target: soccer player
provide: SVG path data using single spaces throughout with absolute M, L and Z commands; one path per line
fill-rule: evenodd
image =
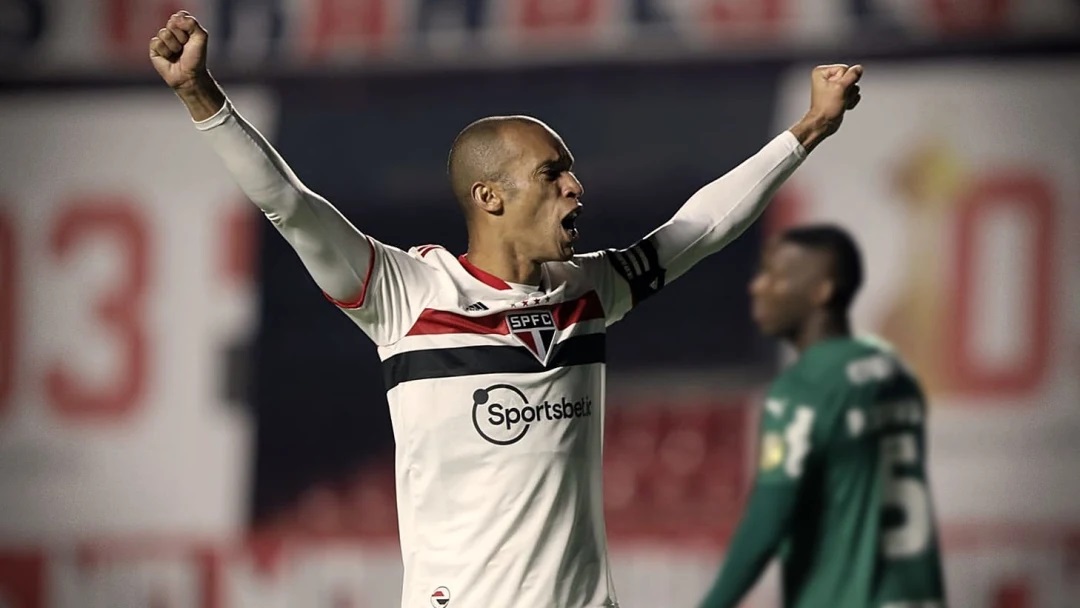
M 188 12 L 173 15 L 150 43 L 151 63 L 184 104 L 208 145 L 218 153 L 241 188 L 289 242 L 319 287 L 376 344 L 382 363 L 396 446 L 396 489 L 404 573 L 402 605 L 468 608 L 617 606 L 606 551 L 601 475 L 606 328 L 706 256 L 726 246 L 760 215 L 775 189 L 798 167 L 805 155 L 839 127 L 845 112 L 859 101 L 860 66 L 824 65 L 811 73 L 810 108 L 806 116 L 732 171 L 693 194 L 669 222 L 629 248 L 578 255 L 574 250 L 583 188 L 572 172 L 573 158 L 560 136 L 542 122 L 525 116 L 490 117 L 471 124 L 453 142 L 448 161 L 449 178 L 468 231 L 468 251 L 459 257 L 435 245 L 402 251 L 361 233 L 324 199 L 306 188 L 261 134 L 236 111 L 206 68 L 207 33 Z
M 945 608 L 938 540 L 926 472 L 925 399 L 918 382 L 886 345 L 873 339 L 852 337 L 848 311 L 862 282 L 862 262 L 854 240 L 843 230 L 826 224 L 789 229 L 767 247 L 760 270 L 750 285 L 753 318 L 763 333 L 783 339 L 798 351 L 798 359 L 772 384 L 763 406 L 757 480 L 718 577 L 701 606 L 705 608 L 733 608 L 754 583 L 774 553 L 781 556 L 785 608 Z

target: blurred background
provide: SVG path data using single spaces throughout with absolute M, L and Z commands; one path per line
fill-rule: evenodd
M 1080 32 L 1080 2 L 1073 0 L 60 0 L 0 1 L 0 605 L 6 608 L 397 607 L 401 577 L 394 506 L 392 437 L 375 350 L 347 318 L 324 300 L 287 245 L 243 197 L 146 59 L 146 43 L 174 10 L 190 9 L 211 32 L 211 68 L 241 112 L 272 140 L 302 179 L 368 233 L 399 247 L 436 242 L 463 253 L 465 232 L 443 174 L 450 141 L 465 124 L 486 114 L 532 113 L 564 134 L 586 188 L 583 249 L 625 246 L 666 220 L 695 189 L 728 170 L 796 120 L 807 107 L 807 73 L 815 63 L 864 62 L 863 102 L 838 135 L 813 153 L 758 225 L 616 326 L 610 338 L 605 489 L 616 589 L 625 607 L 694 606 L 715 574 L 753 476 L 758 403 L 783 356 L 777 344 L 758 337 L 747 313 L 746 286 L 768 233 L 793 223 L 828 220 L 847 226 L 862 243 L 869 278 L 854 310 L 858 328 L 893 340 L 925 383 L 931 400 L 929 458 L 952 606 L 964 608 L 1080 607 Z M 778 606 L 774 571 L 745 606 Z

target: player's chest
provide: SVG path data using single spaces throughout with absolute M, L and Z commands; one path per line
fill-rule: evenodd
M 568 319 L 560 318 L 556 320 L 559 309 L 555 307 L 540 307 L 518 310 L 509 310 L 499 314 L 499 329 L 505 333 L 491 336 L 493 343 L 502 344 L 519 349 L 523 348 L 542 365 L 547 365 L 559 342 L 576 334 L 582 334 L 583 327 L 579 327 L 577 323 L 568 324 Z
M 412 383 L 400 387 L 391 400 L 399 402 L 392 408 L 396 425 L 416 448 L 444 462 L 530 454 L 570 455 L 591 453 L 589 446 L 600 438 L 604 408 L 603 367 L 594 365 L 567 366 L 532 372 L 509 372 L 458 376 L 437 381 Z
M 528 299 L 505 301 L 478 300 L 459 307 L 424 310 L 402 344 L 404 348 L 422 347 L 434 350 L 470 346 L 485 347 L 490 356 L 510 360 L 528 356 L 536 365 L 522 363 L 520 371 L 547 369 L 580 359 L 582 347 L 592 350 L 601 345 L 606 326 L 602 307 L 594 292 L 590 292 L 581 296 L 554 302 L 550 296 L 539 296 Z M 588 359 L 595 360 L 599 353 L 593 353 Z

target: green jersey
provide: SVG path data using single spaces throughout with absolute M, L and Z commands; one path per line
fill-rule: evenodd
M 729 550 L 726 565 L 704 605 L 709 607 L 732 606 L 756 579 L 769 557 L 777 553 L 782 560 L 784 605 L 789 608 L 944 608 L 945 602 L 937 530 L 926 476 L 925 399 L 916 380 L 884 345 L 865 339 L 846 338 L 825 340 L 806 350 L 797 362 L 776 379 L 766 398 L 762 415 L 758 472 L 753 496 Z

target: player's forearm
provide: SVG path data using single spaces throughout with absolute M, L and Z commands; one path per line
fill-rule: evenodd
M 222 106 L 212 115 L 196 123 L 197 128 L 222 160 L 242 191 L 276 224 L 288 223 L 308 193 L 305 187 L 263 135 L 233 108 L 231 102 L 224 101 Z
M 669 280 L 675 278 L 704 257 L 721 249 L 740 235 L 763 213 L 774 193 L 795 170 L 805 157 L 805 152 L 792 132 L 785 132 L 775 138 L 754 155 L 723 176 L 700 189 L 684 204 L 670 221 L 651 235 L 662 264 L 668 271 Z
M 734 608 L 745 594 L 751 589 L 774 554 L 786 531 L 795 503 L 795 492 L 793 488 L 770 487 L 758 486 L 748 503 L 738 528 L 728 548 L 722 570 L 699 608 Z
M 372 254 L 372 244 L 326 200 L 307 189 L 265 138 L 257 130 L 232 108 L 231 103 L 225 100 L 218 111 L 196 125 L 226 166 L 241 189 L 263 212 L 296 251 L 307 269 L 321 289 L 334 299 L 342 302 L 355 300 L 362 292 Z

